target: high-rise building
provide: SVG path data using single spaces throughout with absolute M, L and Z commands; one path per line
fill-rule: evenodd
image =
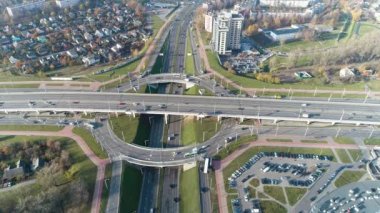
M 79 0 L 56 0 L 56 3 L 58 7 L 62 8 L 71 7 L 76 5 L 81 1 Z
M 7 12 L 10 17 L 16 17 L 25 15 L 26 12 L 38 9 L 43 9 L 44 5 L 48 3 L 44 0 L 34 0 L 36 1 L 32 1 L 21 4 L 14 5 L 12 6 L 6 7 Z
M 228 12 L 226 11 L 222 11 L 213 18 L 213 26 L 212 30 L 213 34 L 212 39 L 212 45 L 213 49 L 221 55 L 225 55 L 231 53 L 231 50 L 236 50 L 240 49 L 240 45 L 242 28 L 242 24 L 244 19 L 242 15 L 235 11 Z
M 204 19 L 205 23 L 205 28 L 206 32 L 208 32 L 212 33 L 213 23 L 213 13 L 208 13 L 204 15 L 205 21 Z

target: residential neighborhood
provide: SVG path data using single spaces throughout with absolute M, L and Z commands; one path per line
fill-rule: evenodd
M 58 69 L 62 67 L 82 64 L 85 66 L 89 66 L 100 63 L 106 63 L 121 59 L 127 59 L 132 57 L 138 53 L 144 46 L 148 38 L 152 35 L 152 31 L 150 27 L 146 25 L 147 21 L 142 14 L 141 9 L 132 9 L 126 5 L 113 3 L 100 6 L 102 7 L 91 8 L 84 10 L 75 10 L 67 8 L 56 13 L 53 12 L 48 15 L 42 16 L 39 19 L 26 22 L 16 23 L 13 25 L 5 25 L 0 28 L 1 57 L 3 62 L 7 60 L 13 65 L 24 73 L 28 74 L 40 71 L 49 71 Z

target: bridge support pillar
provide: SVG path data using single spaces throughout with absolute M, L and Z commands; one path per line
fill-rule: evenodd
M 331 125 L 335 125 L 336 123 L 337 122 L 332 122 Z
M 116 112 L 115 111 L 115 116 L 118 117 L 118 113 Z
M 244 120 L 244 117 L 240 117 L 240 122 L 241 124 Z
M 134 111 L 131 111 L 133 118 L 137 117 L 136 116 Z
M 362 124 L 360 123 L 356 123 L 356 126 L 360 126 Z
M 307 125 L 311 124 L 311 121 L 309 119 L 307 122 Z
M 275 124 L 278 122 L 277 119 L 274 119 L 273 122 Z
M 217 121 L 220 122 L 221 122 L 222 117 L 221 116 L 217 116 Z
M 166 124 L 168 124 L 168 114 L 164 114 L 165 125 Z
M 39 115 L 41 113 L 37 110 L 36 109 L 36 114 Z

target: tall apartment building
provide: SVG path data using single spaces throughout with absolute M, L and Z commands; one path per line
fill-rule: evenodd
M 205 28 L 206 32 L 208 32 L 212 33 L 213 25 L 213 13 L 210 12 L 210 13 L 205 14 L 204 17 Z
M 6 7 L 7 12 L 10 17 L 16 17 L 24 15 L 26 11 L 29 11 L 37 9 L 43 8 L 45 4 L 47 4 L 48 3 L 44 0 L 36 0 L 38 1 L 33 1 L 26 3 Z
M 212 31 L 213 35 L 211 40 L 213 49 L 221 55 L 225 55 L 231 53 L 232 50 L 236 50 L 240 49 L 241 34 L 242 30 L 242 26 L 244 18 L 242 15 L 235 11 L 228 12 L 226 11 L 222 11 L 213 18 L 213 26 Z
M 81 0 L 56 0 L 56 5 L 61 8 L 65 8 L 70 7 L 77 5 L 80 1 Z

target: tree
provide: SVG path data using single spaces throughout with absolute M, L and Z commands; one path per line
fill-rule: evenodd
M 258 33 L 258 30 L 259 28 L 257 24 L 252 24 L 248 26 L 245 32 L 246 35 L 248 36 L 252 36 Z
M 360 9 L 356 9 L 351 11 L 351 15 L 353 20 L 354 21 L 356 22 L 360 20 L 362 14 L 362 10 Z

